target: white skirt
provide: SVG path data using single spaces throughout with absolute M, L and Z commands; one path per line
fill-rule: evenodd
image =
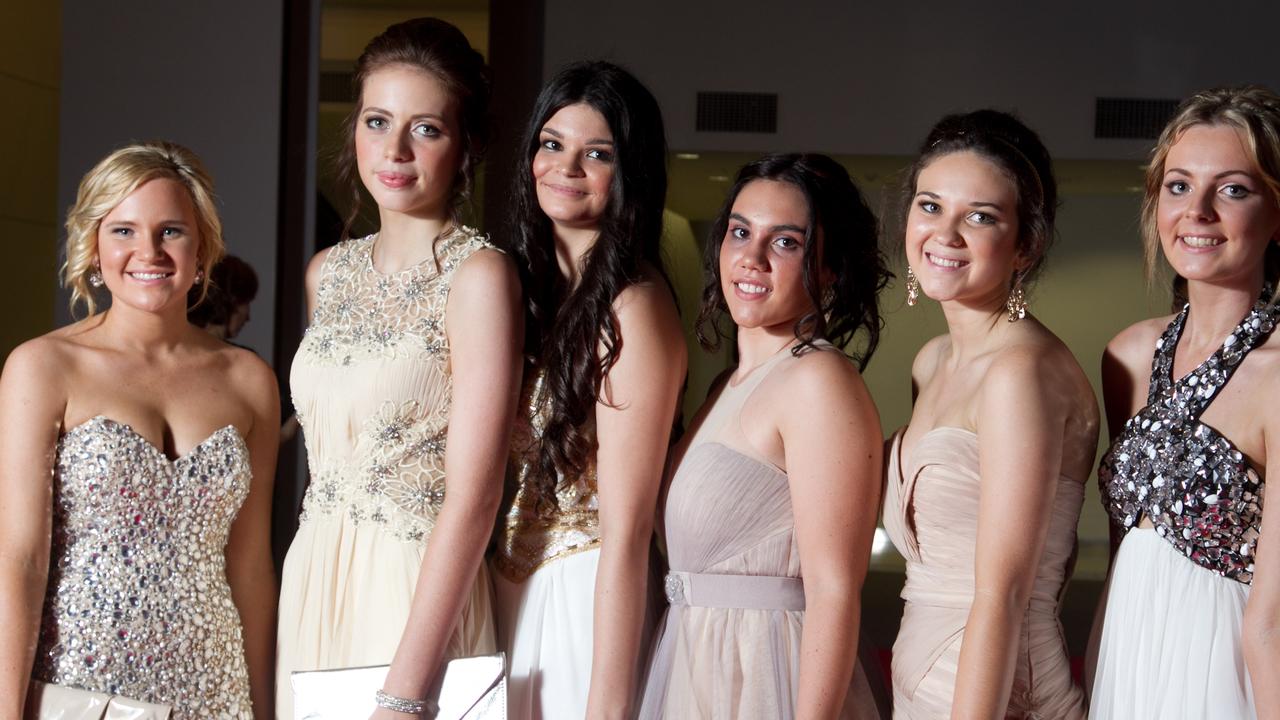
M 594 595 L 600 550 L 593 549 L 554 560 L 537 570 L 523 582 L 514 584 L 495 570 L 493 576 L 499 646 L 507 652 L 509 673 L 508 694 L 508 717 L 512 720 L 577 720 L 585 717 L 591 673 Z
M 1256 719 L 1252 690 L 1244 659 L 1241 632 L 1249 586 L 1221 576 L 1192 562 L 1151 528 L 1129 530 L 1116 555 L 1104 601 L 1105 610 L 1088 716 L 1092 720 L 1203 720 L 1209 718 L 1228 720 Z

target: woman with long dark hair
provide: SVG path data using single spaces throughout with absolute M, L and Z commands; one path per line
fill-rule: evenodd
M 300 523 L 283 568 L 277 672 L 279 718 L 292 718 L 290 672 L 391 663 L 374 717 L 397 718 L 396 708 L 422 707 L 446 659 L 494 651 L 491 589 L 483 559 L 501 498 L 505 456 L 518 392 L 520 323 L 518 278 L 510 260 L 458 219 L 483 145 L 489 86 L 487 68 L 458 28 L 431 17 L 394 24 L 369 43 L 356 66 L 357 106 L 349 121 L 340 169 L 358 206 L 361 184 L 377 204 L 380 226 L 376 235 L 343 242 L 316 255 L 307 271 L 307 292 L 312 321 L 295 358 L 290 384 L 306 443 L 311 476 Z
M 894 434 L 889 449 L 884 527 L 907 561 L 903 619 L 893 650 L 894 713 L 898 717 L 1081 718 L 1083 696 L 1073 680 L 1059 616 L 1059 601 L 1072 566 L 1085 482 L 1096 451 L 1099 418 L 1092 388 L 1068 347 L 1028 311 L 1026 295 L 1053 237 L 1058 196 L 1049 153 L 1035 133 L 1015 117 L 997 110 L 946 116 L 931 129 L 910 172 L 903 194 L 908 305 L 924 296 L 940 302 L 949 332 L 925 343 L 912 365 L 913 408 L 909 426 Z
M 665 139 L 658 103 L 637 79 L 613 64 L 596 62 L 571 65 L 556 75 L 541 91 L 526 133 L 515 182 L 510 248 L 521 270 L 526 302 L 526 374 L 524 400 L 513 444 L 516 479 L 494 560 L 499 634 L 510 660 L 510 715 L 518 719 L 627 717 L 634 697 L 646 607 L 646 583 L 655 504 L 687 355 L 674 301 L 658 253 L 666 186 Z
M 719 378 L 671 458 L 672 477 L 665 500 L 664 521 L 670 568 L 663 585 L 670 605 L 649 671 L 641 712 L 642 718 L 722 718 L 774 720 L 802 717 L 878 717 L 874 701 L 860 671 L 854 685 L 861 587 L 867 569 L 879 502 L 882 441 L 876 408 L 859 374 L 877 346 L 880 328 L 877 294 L 889 277 L 877 245 L 877 221 L 843 167 L 824 155 L 771 155 L 742 168 L 713 228 L 706 254 L 707 277 L 698 337 L 711 350 L 728 334 L 719 324 L 727 315 L 736 327 L 737 365 Z M 852 362 L 842 351 L 857 335 L 863 343 Z

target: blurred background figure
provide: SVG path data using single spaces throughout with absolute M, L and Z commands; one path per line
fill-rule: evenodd
M 259 288 L 258 277 L 252 266 L 237 256 L 227 255 L 211 269 L 208 290 L 202 301 L 194 287 L 188 298 L 188 320 L 218 338 L 229 341 L 235 338 L 250 319 L 250 305 L 257 295 Z

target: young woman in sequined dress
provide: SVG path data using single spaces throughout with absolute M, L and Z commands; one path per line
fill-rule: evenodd
M 291 671 L 388 664 L 384 693 L 406 701 L 422 701 L 448 659 L 494 652 L 491 588 L 482 560 L 501 497 L 505 460 L 521 371 L 519 283 L 511 261 L 479 234 L 458 221 L 482 147 L 489 93 L 488 74 L 482 59 L 456 27 L 429 17 L 392 25 L 368 45 L 356 66 L 357 107 L 349 120 L 347 142 L 340 168 L 354 199 L 363 185 L 378 207 L 379 230 L 374 236 L 344 241 L 312 259 L 306 277 L 311 323 L 293 363 L 290 386 L 306 443 L 310 476 L 301 519 L 282 571 L 277 677 L 279 718 L 292 718 Z M 382 704 L 373 715 L 381 720 L 404 716 Z
M 271 667 L 275 588 L 269 541 L 270 505 L 278 432 L 278 399 L 274 374 L 254 353 L 227 344 L 187 322 L 188 295 L 224 252 L 210 179 L 193 152 L 168 142 L 126 146 L 102 160 L 83 180 L 67 221 L 67 258 L 62 277 L 75 306 L 86 305 L 89 317 L 24 344 L 10 354 L 0 382 L 0 625 L 0 718 L 21 718 L 28 678 L 172 707 L 175 719 L 272 718 Z M 111 299 L 109 310 L 94 312 L 104 286 Z
M 1205 91 L 1186 100 L 1157 142 L 1147 174 L 1142 223 L 1149 270 L 1162 257 L 1185 282 L 1187 305 L 1176 314 L 1139 322 L 1110 341 L 1103 358 L 1104 393 L 1112 444 L 1098 469 L 1103 501 L 1111 519 L 1115 552 L 1097 634 L 1100 638 L 1089 717 L 1108 720 L 1280 717 L 1280 514 L 1263 515 L 1263 499 L 1269 450 L 1280 452 L 1280 419 L 1273 406 L 1280 393 L 1280 338 L 1272 331 L 1280 315 L 1274 290 L 1280 277 L 1280 96 L 1255 87 Z
M 656 499 L 687 356 L 672 291 L 665 280 L 658 251 L 666 187 L 666 140 L 657 101 L 640 82 L 620 67 L 598 62 L 576 64 L 559 72 L 542 90 L 526 131 L 513 194 L 512 252 L 521 268 L 526 302 L 526 375 L 524 397 L 513 446 L 516 485 L 501 525 L 494 563 L 499 632 L 510 663 L 510 716 L 516 720 L 630 717 L 645 643 L 642 636 L 650 588 L 646 581 Z

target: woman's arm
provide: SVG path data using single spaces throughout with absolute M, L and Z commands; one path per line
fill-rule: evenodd
M 796 714 L 798 720 L 839 717 L 856 663 L 861 606 L 860 597 L 868 565 L 880 501 L 883 442 L 876 408 L 856 368 L 844 357 L 826 351 L 810 353 L 792 368 L 785 380 L 784 392 L 778 394 L 777 425 L 784 451 L 803 579 L 806 605 L 801 647 L 799 685 Z
M 61 390 L 66 384 L 47 340 L 35 340 L 18 347 L 9 356 L 0 379 L 0 563 L 0 643 L 0 720 L 20 720 L 34 659 L 47 580 L 51 537 L 52 479 L 56 447 L 66 402 Z
M 519 283 L 511 260 L 495 251 L 483 250 L 469 257 L 454 275 L 446 312 L 452 379 L 452 406 L 446 439 L 445 470 L 446 495 L 424 553 L 408 619 L 383 689 L 391 695 L 408 699 L 423 699 L 442 667 L 446 647 L 472 592 L 478 570 L 493 529 L 502 493 L 507 451 L 520 386 L 522 327 Z M 372 717 L 401 720 L 405 715 L 380 708 Z
M 271 505 L 278 447 L 279 396 L 275 376 L 268 366 L 248 351 L 237 351 L 239 366 L 232 371 L 232 382 L 250 404 L 254 418 L 245 438 L 249 450 L 252 476 L 249 492 L 232 525 L 226 549 L 227 578 L 243 629 L 245 655 L 249 673 L 251 697 L 255 718 L 270 719 L 274 711 L 274 659 L 276 610 L 278 595 L 270 542 Z
M 587 709 L 587 718 L 629 718 L 635 692 L 637 661 L 644 649 L 640 647 L 645 606 L 649 548 L 659 489 L 680 387 L 686 371 L 687 353 L 679 320 L 669 291 L 661 281 L 632 286 L 620 293 L 614 304 L 622 344 L 619 358 L 608 374 L 596 411 L 598 488 L 601 552 L 595 588 L 592 667 Z
M 1262 527 L 1254 560 L 1254 575 L 1244 614 L 1242 631 L 1245 658 L 1254 694 L 1255 707 L 1259 720 L 1280 720 L 1280 506 L 1268 514 L 1264 509 Z M 1263 432 L 1264 446 L 1269 453 L 1280 452 L 1280 421 L 1272 412 L 1266 412 Z M 1272 374 L 1269 392 L 1261 393 L 1257 397 L 1272 399 L 1280 388 L 1280 383 Z
M 981 384 L 977 412 L 980 478 L 974 600 L 967 619 L 959 661 L 951 718 L 1004 719 L 1013 680 L 1020 627 L 1026 612 L 1045 541 L 1062 464 L 1067 419 L 1073 406 L 1067 388 L 1048 353 L 1028 348 L 1014 348 L 993 361 Z

